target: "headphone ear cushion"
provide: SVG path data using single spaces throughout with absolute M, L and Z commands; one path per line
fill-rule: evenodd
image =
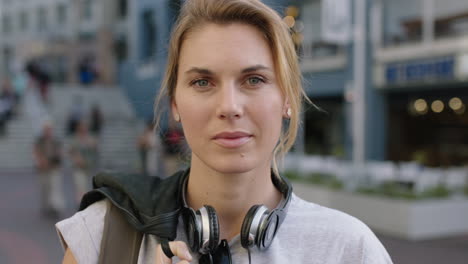
M 213 253 L 215 252 L 218 246 L 219 242 L 219 224 L 216 212 L 214 208 L 208 205 L 203 206 L 205 207 L 208 213 L 210 226 L 210 233 L 209 244 L 210 252 Z
M 249 210 L 246 215 L 242 224 L 241 231 L 241 243 L 242 247 L 246 248 L 246 249 L 252 246 L 255 242 L 249 240 L 250 231 L 253 219 L 258 209 L 261 205 L 253 205 Z M 254 234 L 255 237 L 258 234 Z
M 189 208 L 184 208 L 182 211 L 182 218 L 184 223 L 185 229 L 186 234 L 189 246 L 193 252 L 197 252 L 200 248 L 201 239 L 200 238 L 201 232 L 200 228 L 199 223 L 197 223 L 196 213 L 193 209 Z

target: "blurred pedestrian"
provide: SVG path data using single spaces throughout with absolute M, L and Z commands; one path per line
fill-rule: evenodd
M 5 79 L 2 84 L 0 88 L 0 136 L 5 134 L 7 122 L 12 118 L 15 112 L 16 106 L 16 97 L 13 90 L 9 79 Z
M 66 132 L 67 136 L 74 136 L 78 126 L 79 122 L 84 118 L 85 118 L 85 111 L 84 107 L 83 98 L 79 95 L 75 95 L 72 100 L 72 104 L 68 114 L 68 117 L 66 126 Z
M 0 99 L 3 103 L 8 116 L 8 118 L 10 118 L 15 114 L 17 103 L 17 98 L 14 90 L 13 89 L 11 81 L 9 78 L 5 78 L 1 86 L 0 93 Z
M 165 135 L 164 140 L 164 158 L 165 170 L 167 175 L 171 175 L 178 171 L 182 165 L 181 158 L 182 154 L 184 154 L 184 136 L 180 128 L 176 125 L 171 125 L 168 131 Z
M 141 167 L 142 173 L 146 175 L 153 176 L 160 175 L 163 173 L 162 168 L 162 163 L 160 154 L 162 146 L 160 138 L 156 133 L 154 129 L 154 125 L 152 121 L 148 121 L 145 128 L 143 132 L 138 139 L 138 147 L 140 155 Z
M 39 136 L 42 132 L 44 123 L 52 119 L 48 109 L 43 100 L 41 95 L 38 68 L 34 61 L 30 61 L 25 65 L 26 80 L 27 86 L 24 92 L 23 97 L 23 109 L 25 114 L 31 122 L 32 131 L 35 136 Z
M 83 194 L 90 190 L 91 186 L 91 178 L 93 173 L 94 173 L 98 163 L 98 155 L 97 142 L 93 135 L 89 133 L 88 123 L 84 120 L 80 120 L 78 124 L 76 133 L 71 140 L 70 145 L 70 153 L 73 169 L 73 179 L 75 188 L 76 202 L 79 203 Z
M 43 124 L 42 132 L 36 140 L 34 146 L 34 159 L 38 174 L 41 192 L 41 209 L 44 215 L 52 217 L 58 217 L 65 207 L 65 203 L 63 194 L 62 185 L 61 165 L 62 161 L 62 145 L 59 139 L 56 138 L 53 131 L 52 122 L 48 121 Z
M 30 83 L 30 87 L 32 87 L 38 89 L 41 100 L 44 105 L 47 105 L 49 101 L 49 91 L 50 79 L 49 74 L 44 71 L 37 62 L 32 61 L 27 63 L 26 67 L 26 71 L 28 74 L 29 79 Z
M 93 135 L 97 138 L 99 139 L 100 137 L 101 131 L 104 124 L 104 117 L 98 104 L 94 104 L 91 110 L 90 115 L 90 130 Z
M 18 104 L 21 100 L 28 86 L 28 76 L 26 72 L 21 63 L 18 62 L 14 64 L 13 80 L 12 83 L 17 99 Z
M 81 85 L 82 84 L 86 87 L 88 87 L 95 82 L 98 76 L 97 77 L 97 72 L 95 68 L 93 62 L 93 58 L 90 56 L 86 56 L 88 57 L 83 58 L 78 67 L 78 74 Z

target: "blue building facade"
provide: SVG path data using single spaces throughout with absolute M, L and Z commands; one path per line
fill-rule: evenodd
M 386 158 L 392 160 L 415 161 L 428 166 L 446 167 L 453 166 L 465 166 L 468 159 L 468 137 L 461 135 L 468 135 L 468 114 L 466 110 L 468 99 L 468 52 L 466 44 L 468 37 L 468 2 L 461 0 L 435 1 L 421 1 L 384 0 L 373 2 L 373 14 L 382 24 L 376 29 L 375 48 L 373 58 L 373 89 L 384 94 L 387 106 L 386 111 L 387 132 L 386 141 Z
M 120 83 L 134 107 L 139 118 L 147 120 L 153 118 L 154 99 L 158 91 L 166 61 L 166 49 L 170 30 L 174 20 L 176 18 L 180 4 L 178 1 L 158 0 L 135 0 L 130 2 L 129 10 L 130 14 L 129 33 L 129 55 L 126 61 L 121 64 L 119 68 Z
M 444 4 L 439 1 L 421 0 L 366 0 L 366 40 L 364 95 L 365 109 L 365 120 L 361 130 L 364 134 L 364 156 L 366 160 L 386 160 L 403 161 L 418 160 L 429 165 L 439 166 L 457 164 L 458 160 L 468 160 L 468 139 L 459 134 L 468 135 L 468 119 L 465 105 L 468 100 L 468 52 L 465 47 L 468 36 L 467 16 L 468 4 L 461 0 L 451 0 Z M 316 106 L 306 106 L 303 118 L 302 132 L 298 142 L 307 154 L 330 155 L 351 160 L 353 149 L 352 131 L 355 124 L 352 117 L 353 87 L 354 58 L 352 42 L 342 45 L 328 42 L 322 38 L 321 12 L 323 0 L 270 0 L 265 2 L 274 8 L 283 16 L 293 15 L 295 22 L 291 27 L 299 34 L 298 43 L 306 92 Z M 177 16 L 181 1 L 155 0 L 131 0 L 132 20 L 129 59 L 120 66 L 121 83 L 141 118 L 148 119 L 153 117 L 153 101 L 158 91 L 166 61 L 166 50 L 171 27 Z
M 462 42 L 468 40 L 468 25 L 465 21 L 468 17 L 468 5 L 467 1 L 453 0 L 443 3 L 439 1 L 375 0 L 367 0 L 366 5 L 366 63 L 365 98 L 365 119 L 363 131 L 365 135 L 364 154 L 366 160 L 416 161 L 429 166 L 458 166 L 468 159 L 468 138 L 459 135 L 467 134 L 468 117 L 465 110 L 465 105 L 467 101 L 468 83 L 467 51 Z M 354 66 L 353 43 L 340 46 L 323 40 L 321 36 L 321 9 L 323 1 L 312 0 L 296 1 L 301 13 L 300 19 L 304 24 L 302 31 L 303 37 L 302 50 L 303 71 L 307 93 L 312 101 L 328 113 L 324 114 L 311 107 L 305 114 L 304 129 L 306 152 L 312 154 L 340 156 L 349 159 L 353 151 L 352 134 L 353 123 L 351 104 L 354 99 L 352 91 Z

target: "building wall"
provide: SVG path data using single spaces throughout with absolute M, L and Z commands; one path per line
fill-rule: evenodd
M 8 64 L 0 55 L 0 60 L 9 65 L 0 70 L 4 75 L 7 70 L 11 70 L 16 62 L 25 62 L 31 59 L 40 59 L 49 63 L 52 68 L 62 69 L 66 68 L 66 75 L 63 81 L 77 82 L 76 70 L 81 59 L 89 55 L 95 57 L 95 63 L 98 68 L 101 82 L 107 84 L 114 83 L 116 65 L 114 47 L 117 34 L 126 34 L 127 30 L 122 30 L 127 22 L 117 16 L 117 1 L 107 0 L 49 0 L 23 1 L 2 0 L 2 21 L 9 20 L 11 25 L 9 32 L 4 32 L 2 27 L 2 38 L 0 38 L 0 51 L 9 50 L 11 54 Z M 59 6 L 63 6 L 65 13 L 60 15 Z M 25 16 L 27 24 L 26 28 L 21 27 Z M 59 66 L 53 61 L 60 61 Z
M 364 159 L 369 160 L 380 160 L 385 159 L 386 100 L 383 94 L 373 88 L 373 49 L 372 36 L 367 33 L 365 59 L 365 67 L 366 79 L 364 80 L 365 94 L 364 98 L 360 98 L 353 92 L 354 64 L 354 46 L 352 42 L 346 45 L 333 43 L 325 41 L 321 34 L 321 1 L 306 0 L 301 2 L 305 5 L 300 7 L 302 13 L 299 19 L 304 22 L 304 39 L 303 48 L 314 46 L 327 48 L 327 52 L 307 52 L 313 56 L 303 58 L 303 66 L 304 84 L 307 94 L 312 101 L 325 112 L 319 117 L 314 107 L 308 107 L 305 122 L 316 122 L 323 125 L 322 134 L 335 139 L 331 140 L 333 144 L 323 145 L 322 155 L 336 155 L 342 158 L 352 159 L 353 147 L 353 131 L 356 123 L 353 119 L 353 103 L 358 101 L 365 106 L 364 126 L 361 130 L 364 135 Z M 305 124 L 304 139 L 305 143 L 317 141 L 313 137 L 319 134 L 314 131 L 314 124 Z M 370 21 L 366 25 L 365 32 L 371 32 Z M 372 2 L 368 0 L 366 9 L 370 12 Z M 321 127 L 315 127 L 316 131 Z M 323 142 L 331 141 L 327 139 Z
M 386 145 L 386 158 L 406 161 L 415 160 L 429 166 L 457 166 L 465 164 L 460 160 L 468 160 L 468 141 L 463 137 L 457 135 L 467 134 L 468 114 L 453 110 L 449 105 L 449 101 L 454 98 L 460 99 L 466 104 L 468 100 L 466 93 L 468 85 L 468 68 L 462 66 L 468 63 L 468 49 L 465 44 L 468 38 L 468 5 L 466 1 L 459 0 L 441 1 L 409 1 L 408 8 L 419 4 L 417 10 L 418 16 L 408 17 L 404 15 L 405 11 L 398 7 L 398 1 L 384 1 L 383 11 L 383 28 L 387 29 L 383 36 L 388 40 L 388 28 L 399 27 L 404 36 L 403 41 L 395 42 L 386 42 L 384 46 L 377 49 L 373 58 L 375 68 L 373 82 L 373 89 L 383 93 L 386 106 L 385 118 L 387 123 L 387 133 L 383 140 Z M 404 22 L 411 18 L 414 27 L 424 34 L 418 37 L 405 32 Z M 444 110 L 438 113 L 431 109 L 431 104 L 438 100 L 444 104 Z M 426 109 L 420 112 L 416 111 L 415 104 L 416 100 L 422 100 L 428 105 Z
M 432 166 L 448 166 L 456 164 L 456 160 L 464 159 L 468 156 L 456 155 L 458 151 L 467 153 L 468 143 L 456 135 L 468 133 L 462 128 L 466 126 L 466 116 L 461 114 L 455 115 L 448 105 L 450 98 L 458 97 L 466 101 L 467 74 L 468 70 L 460 70 L 464 55 L 468 53 L 465 43 L 468 38 L 468 25 L 467 21 L 468 5 L 466 1 L 451 0 L 446 2 L 434 1 L 433 12 L 427 12 L 429 1 L 421 2 L 420 12 L 423 20 L 434 16 L 432 38 L 421 39 L 416 43 L 404 43 L 389 45 L 377 51 L 376 64 L 379 68 L 380 76 L 376 76 L 376 87 L 386 92 L 389 103 L 388 110 L 390 118 L 387 141 L 389 158 L 407 160 L 416 158 Z M 422 114 L 411 113 L 412 105 L 418 99 L 425 100 L 429 105 L 429 112 Z M 430 108 L 430 104 L 437 99 L 444 102 L 445 110 L 439 114 L 433 112 Z M 396 17 L 392 24 L 401 24 L 402 18 Z M 394 75 L 395 69 L 399 69 L 398 74 Z M 383 23 L 389 23 L 389 19 L 385 19 Z M 418 127 L 422 127 L 424 131 L 418 131 Z M 384 9 L 384 14 L 388 15 L 388 11 Z M 448 154 L 453 155 L 448 160 Z M 447 59 L 452 62 L 447 64 Z
M 119 82 L 130 99 L 139 117 L 147 120 L 153 118 L 154 100 L 158 91 L 166 61 L 166 51 L 170 28 L 175 18 L 174 11 L 171 6 L 171 2 L 166 0 L 140 0 L 136 1 L 132 1 L 131 12 L 129 19 L 130 31 L 129 40 L 129 58 L 119 66 Z M 151 23 L 154 27 L 154 34 L 155 38 L 154 42 L 149 42 L 147 34 L 145 34 L 148 25 L 145 25 L 144 14 L 151 14 Z M 154 43 L 150 47 L 149 43 Z
M 70 5 L 68 1 L 60 0 L 27 1 L 29 2 L 20 1 L 2 0 L 1 17 L 2 25 L 0 29 L 2 36 L 0 39 L 0 50 L 9 49 L 11 56 L 8 62 L 5 62 L 5 57 L 1 58 L 3 67 L 2 72 L 4 74 L 13 67 L 16 60 L 25 60 L 31 57 L 42 55 L 48 49 L 54 52 L 54 55 L 59 56 L 67 51 L 66 44 L 64 40 L 71 37 L 72 31 L 72 18 L 69 16 L 70 12 Z M 57 9 L 59 4 L 65 8 L 67 15 L 59 20 L 59 15 Z M 9 21 L 8 32 L 5 32 L 5 22 Z M 48 47 L 51 41 L 55 44 Z

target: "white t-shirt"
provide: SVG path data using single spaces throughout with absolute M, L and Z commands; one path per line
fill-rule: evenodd
M 259 251 L 256 247 L 251 248 L 251 263 L 255 264 L 286 263 L 336 264 L 388 264 L 392 263 L 391 259 L 384 247 L 370 229 L 358 219 L 342 212 L 305 201 L 293 194 L 287 215 L 268 251 Z M 102 200 L 77 213 L 73 216 L 55 224 L 64 248 L 68 246 L 78 262 L 88 264 L 97 263 L 99 255 L 100 243 L 102 237 L 105 213 L 110 204 L 109 200 Z M 155 251 L 158 241 L 154 235 L 144 235 L 139 254 L 138 264 L 155 263 Z M 234 264 L 249 263 L 247 250 L 241 247 L 240 237 L 236 236 L 229 242 L 232 258 Z M 177 232 L 177 240 L 187 241 L 181 220 Z M 193 263 L 198 263 L 198 255 L 193 253 Z

